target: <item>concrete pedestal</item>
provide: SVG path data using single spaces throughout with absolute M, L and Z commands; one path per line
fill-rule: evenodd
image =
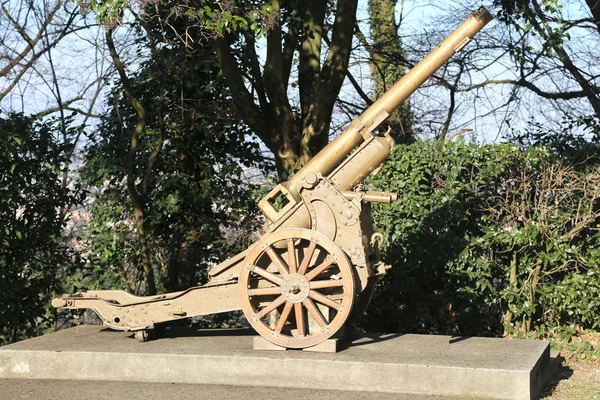
M 251 331 L 199 331 L 187 329 L 166 329 L 165 338 L 143 343 L 138 342 L 125 333 L 106 330 L 98 326 L 82 326 L 0 348 L 0 378 L 17 379 L 50 379 L 137 382 L 161 382 L 337 390 L 449 396 L 464 396 L 503 399 L 534 399 L 541 390 L 545 381 L 556 372 L 557 363 L 551 356 L 548 342 L 536 341 L 421 335 L 370 335 L 353 343 L 350 347 L 337 353 L 311 353 L 299 351 L 254 351 Z

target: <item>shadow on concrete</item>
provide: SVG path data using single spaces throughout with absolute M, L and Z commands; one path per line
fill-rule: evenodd
M 557 362 L 561 364 L 558 367 L 557 373 L 552 376 L 545 384 L 542 392 L 538 398 L 541 399 L 552 396 L 555 392 L 557 387 L 561 381 L 567 380 L 572 376 L 574 371 L 570 367 L 565 364 L 565 359 L 559 356 L 559 360 L 552 360 L 552 362 Z
M 360 337 L 351 342 L 342 342 L 342 350 L 351 347 L 355 347 L 373 344 L 374 343 L 382 342 L 394 339 L 399 337 L 404 336 L 404 334 L 390 333 L 365 333 Z
M 204 329 L 185 327 L 168 327 L 163 330 L 162 337 L 166 338 L 187 337 L 206 337 L 211 336 L 215 337 L 232 336 L 247 336 L 256 335 L 256 333 L 253 329 L 247 328 L 216 329 Z
M 456 336 L 458 337 L 453 337 L 449 340 L 449 344 L 452 344 L 460 342 L 467 340 L 472 337 L 466 336 Z
M 160 327 L 157 329 L 148 330 L 148 341 L 152 341 L 160 339 L 170 339 L 186 337 L 216 337 L 239 336 L 254 336 L 258 334 L 251 328 L 236 328 L 226 329 L 222 328 L 216 329 L 204 329 L 180 326 L 171 326 L 167 327 Z

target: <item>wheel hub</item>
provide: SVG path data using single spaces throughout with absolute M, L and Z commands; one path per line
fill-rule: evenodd
M 300 303 L 304 301 L 308 296 L 309 290 L 308 281 L 304 275 L 296 274 L 289 275 L 283 280 L 282 289 L 282 293 L 286 298 L 287 301 L 294 303 Z

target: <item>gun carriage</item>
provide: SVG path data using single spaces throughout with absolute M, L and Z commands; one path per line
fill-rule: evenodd
M 287 182 L 278 185 L 257 205 L 268 221 L 266 231 L 259 240 L 245 251 L 210 269 L 208 284 L 177 292 L 139 298 L 125 291 L 113 290 L 89 291 L 65 295 L 51 302 L 54 307 L 72 309 L 90 309 L 96 312 L 106 326 L 116 330 L 133 331 L 139 340 L 147 339 L 147 331 L 162 323 L 185 318 L 232 311 L 241 309 L 253 328 L 268 341 L 286 348 L 310 348 L 335 335 L 350 318 L 358 317 L 366 308 L 371 300 L 376 283 L 389 267 L 380 261 L 379 249 L 384 239 L 382 235 L 373 231 L 370 202 L 390 203 L 398 199 L 395 193 L 369 192 L 360 191 L 360 185 L 368 176 L 376 171 L 393 150 L 394 141 L 388 134 L 378 135 L 373 133 L 405 100 L 454 54 L 462 49 L 493 17 L 481 7 L 429 54 L 312 159 Z

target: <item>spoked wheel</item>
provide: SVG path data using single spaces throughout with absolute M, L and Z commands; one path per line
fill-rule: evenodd
M 289 348 L 304 348 L 314 346 L 331 337 L 341 328 L 351 312 L 355 293 L 354 279 L 351 265 L 345 253 L 333 242 L 318 232 L 304 229 L 287 229 L 273 233 L 262 238 L 247 255 L 239 277 L 242 309 L 250 324 L 266 339 L 275 344 Z

